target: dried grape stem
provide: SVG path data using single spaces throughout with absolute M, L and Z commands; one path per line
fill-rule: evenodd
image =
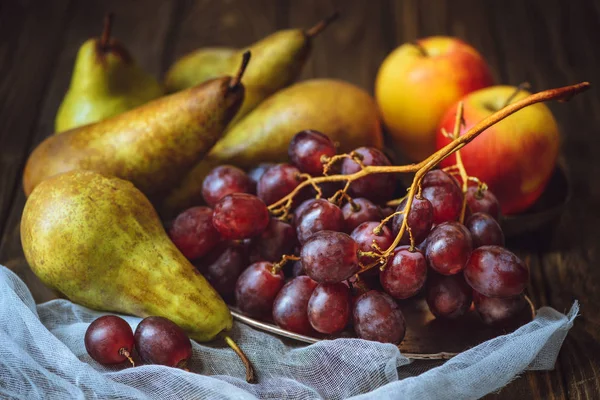
M 547 90 L 530 95 L 497 111 L 473 126 L 461 136 L 457 138 L 419 163 L 400 166 L 367 166 L 353 174 L 347 175 L 336 175 L 316 177 L 303 181 L 289 194 L 268 207 L 271 212 L 276 213 L 286 212 L 282 207 L 289 206 L 293 198 L 305 187 L 314 183 L 335 182 L 343 181 L 348 184 L 361 178 L 372 174 L 391 173 L 416 173 L 408 192 L 406 205 L 404 209 L 406 215 L 410 212 L 415 195 L 418 191 L 424 175 L 446 158 L 459 150 L 488 128 L 514 113 L 530 105 L 550 100 L 567 101 L 573 96 L 590 88 L 590 82 L 583 82 L 578 84 Z M 406 230 L 408 218 L 404 218 L 401 228 L 392 244 L 381 256 L 384 258 L 389 256 L 398 245 Z M 376 263 L 363 268 L 362 273 L 380 263 Z
M 468 183 L 469 177 L 464 166 L 462 159 L 461 153 L 457 150 L 455 153 L 456 161 L 456 168 L 457 168 L 462 181 L 462 186 L 463 198 L 460 215 L 459 219 L 460 223 L 464 223 L 464 219 L 466 210 L 467 200 L 466 194 L 468 189 Z M 457 139 L 460 135 L 460 128 L 463 123 L 464 103 L 460 100 L 457 110 L 455 123 L 452 136 L 453 140 Z

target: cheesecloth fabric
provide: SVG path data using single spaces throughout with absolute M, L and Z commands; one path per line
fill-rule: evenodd
M 54 300 L 37 306 L 25 284 L 10 269 L 0 266 L 0 399 L 211 399 L 411 399 L 475 399 L 500 389 L 525 370 L 547 370 L 553 368 L 560 348 L 578 312 L 577 302 L 566 315 L 546 306 L 538 310 L 536 318 L 513 333 L 487 341 L 445 362 L 411 362 L 401 354 L 396 346 L 357 339 L 337 339 L 306 346 L 258 331 L 239 323 L 235 324 L 231 334 L 253 362 L 258 373 L 259 384 L 245 383 L 243 365 L 229 348 L 217 342 L 206 344 L 193 343 L 193 360 L 189 372 L 173 368 L 149 365 L 123 369 L 103 367 L 89 357 L 84 346 L 84 334 L 90 322 L 103 314 L 77 305 L 65 300 Z M 140 318 L 124 317 L 135 330 Z

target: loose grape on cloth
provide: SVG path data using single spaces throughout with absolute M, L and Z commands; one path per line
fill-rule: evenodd
M 193 357 L 189 367 L 194 373 L 167 367 L 148 365 L 131 368 L 101 366 L 90 358 L 84 347 L 84 334 L 91 321 L 104 314 L 77 305 L 65 300 L 54 300 L 37 306 L 25 284 L 10 270 L 0 265 L 0 399 L 161 399 L 438 399 L 475 399 L 499 390 L 525 370 L 549 370 L 553 368 L 560 348 L 578 312 L 578 303 L 574 304 L 567 316 L 549 307 L 540 308 L 534 320 L 510 334 L 487 341 L 445 362 L 413 362 L 402 356 L 396 346 L 357 339 L 342 339 L 321 342 L 307 346 L 259 331 L 239 323 L 234 324 L 232 336 L 253 361 L 258 374 L 259 384 L 245 383 L 243 365 L 227 346 L 218 342 L 203 344 L 193 343 Z M 141 318 L 124 317 L 134 330 Z

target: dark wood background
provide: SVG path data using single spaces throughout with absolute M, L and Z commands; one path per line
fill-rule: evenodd
M 372 92 L 377 68 L 388 53 L 401 43 L 434 34 L 452 35 L 462 38 L 477 48 L 488 61 L 497 81 L 515 85 L 528 80 L 535 91 L 587 80 L 597 87 L 565 104 L 549 104 L 559 122 L 563 137 L 562 151 L 573 187 L 573 198 L 555 229 L 550 248 L 528 251 L 533 279 L 528 291 L 537 306 L 549 305 L 561 311 L 567 310 L 575 298 L 581 302 L 581 314 L 563 346 L 555 370 L 548 372 L 529 372 L 489 398 L 600 399 L 600 240 L 600 91 L 600 1 L 521 0 L 485 1 L 354 0 L 324 1 L 265 0 L 261 1 L 223 0 L 170 1 L 162 0 L 0 0 L 0 262 L 15 270 L 29 285 L 39 302 L 54 296 L 33 275 L 24 261 L 19 240 L 19 221 L 25 198 L 21 186 L 21 171 L 27 156 L 36 144 L 52 132 L 54 116 L 67 87 L 77 49 L 87 37 L 100 35 L 102 17 L 108 10 L 117 13 L 113 34 L 125 43 L 142 66 L 159 77 L 176 58 L 195 48 L 210 45 L 244 46 L 278 29 L 289 27 L 307 27 L 336 9 L 341 11 L 341 19 L 315 40 L 313 53 L 301 78 L 332 77 L 348 80 Z

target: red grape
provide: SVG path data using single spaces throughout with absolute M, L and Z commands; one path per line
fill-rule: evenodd
M 235 293 L 236 303 L 239 309 L 246 314 L 257 317 L 268 315 L 272 309 L 273 301 L 284 284 L 284 274 L 280 269 L 276 269 L 272 263 L 263 261 L 252 264 L 243 271 L 236 283 Z
M 301 334 L 310 334 L 314 332 L 309 321 L 307 311 L 309 300 L 318 283 L 307 276 L 299 276 L 284 285 L 275 299 L 273 303 L 273 319 L 277 325 L 284 329 Z
M 301 260 L 298 260 L 294 262 L 292 269 L 292 277 L 295 277 L 293 278 L 300 276 L 305 275 L 305 273 Z
M 432 273 L 426 286 L 426 300 L 432 314 L 439 318 L 445 318 L 452 319 L 457 318 L 465 314 L 470 308 L 472 301 L 472 290 L 465 281 L 463 275 L 459 274 L 448 276 Z
M 331 283 L 319 284 L 313 292 L 308 303 L 308 318 L 311 325 L 316 331 L 326 334 L 331 334 L 342 331 L 347 325 L 351 311 L 350 307 L 351 295 L 349 287 L 344 283 L 339 282 L 337 283 Z
M 344 218 L 346 230 L 350 232 L 364 222 L 373 221 L 379 221 L 384 217 L 381 209 L 366 198 L 356 198 L 351 202 L 347 202 L 342 208 L 342 213 Z
M 280 260 L 283 255 L 292 253 L 296 244 L 296 234 L 294 228 L 289 224 L 272 217 L 268 226 L 260 235 L 253 238 L 251 247 L 253 252 L 262 260 L 275 262 Z
M 472 213 L 482 212 L 491 215 L 494 219 L 499 220 L 500 216 L 500 207 L 499 202 L 494 194 L 489 190 L 485 190 L 479 191 L 477 186 L 469 186 L 467 190 L 466 197 L 467 204 L 470 211 Z
M 111 315 L 105 315 L 93 321 L 86 330 L 84 341 L 87 352 L 97 362 L 107 365 L 121 363 L 129 358 L 134 348 L 134 338 L 132 330 L 129 324 L 123 319 L 117 316 Z
M 137 351 L 141 359 L 146 363 L 170 366 L 170 367 L 187 368 L 187 363 L 192 355 L 192 346 L 189 338 L 182 328 L 167 318 L 156 316 L 151 316 L 143 319 L 138 325 L 135 332 L 135 343 Z
M 270 219 L 270 214 L 264 202 L 256 196 L 244 193 L 234 193 L 226 196 L 218 202 L 214 209 L 213 216 L 213 224 L 222 237 L 231 240 L 237 240 L 254 237 L 264 231 L 268 226 Z
M 406 329 L 404 317 L 397 303 L 387 294 L 375 290 L 371 290 L 359 296 L 354 302 L 353 313 L 353 320 L 355 332 L 362 339 L 387 343 L 399 344 L 404 338 Z
M 380 281 L 385 292 L 398 299 L 405 299 L 413 296 L 419 292 L 425 283 L 427 275 L 427 265 L 425 257 L 422 252 L 416 249 L 411 251 L 409 246 L 402 246 L 396 248 L 389 259 L 385 268 L 380 274 Z
M 250 179 L 256 188 L 257 183 L 260 179 L 266 170 L 275 165 L 277 165 L 274 163 L 260 163 L 259 165 L 249 170 L 247 174 Z
M 486 296 L 505 298 L 518 295 L 523 291 L 527 284 L 529 279 L 529 271 L 526 265 L 514 254 L 508 250 L 499 246 L 482 246 L 473 251 L 464 271 L 465 279 L 473 289 Z
M 389 227 L 383 226 L 378 236 L 372 231 L 379 226 L 379 222 L 370 222 L 364 222 L 351 232 L 351 236 L 358 245 L 359 250 L 366 252 L 369 251 L 375 251 L 372 245 L 374 242 L 384 251 L 390 247 L 393 242 L 394 238 Z M 372 263 L 377 259 L 364 255 L 366 256 L 358 257 L 360 262 L 365 265 Z
M 422 196 L 431 203 L 433 210 L 433 223 L 438 224 L 449 221 L 454 221 L 459 218 L 462 207 L 463 198 L 462 191 L 455 184 L 443 184 L 445 185 L 422 186 Z
M 213 209 L 202 206 L 189 208 L 177 216 L 169 228 L 169 235 L 172 241 L 185 257 L 191 260 L 204 256 L 220 242 L 221 238 L 219 233 L 213 225 Z
M 446 275 L 456 274 L 464 269 L 472 250 L 472 240 L 469 232 L 464 225 L 457 222 L 445 222 L 435 227 L 431 232 L 427 239 L 427 245 L 425 253 L 429 266 L 439 273 Z
M 394 174 L 373 174 L 361 178 L 351 183 L 349 191 L 354 197 L 364 197 L 378 204 L 391 198 L 394 192 L 396 181 Z M 362 159 L 362 164 L 366 166 L 390 166 L 391 162 L 384 153 L 377 149 L 369 147 L 361 147 L 354 150 Z M 342 174 L 347 175 L 355 173 L 361 170 L 360 164 L 349 158 L 345 158 L 342 164 Z
M 336 153 L 336 147 L 332 140 L 322 133 L 314 130 L 305 130 L 296 134 L 292 139 L 288 148 L 288 153 L 291 163 L 297 167 L 301 171 L 309 174 L 313 176 L 320 176 L 323 172 L 323 165 L 321 161 L 321 156 L 333 157 Z
M 325 199 L 318 199 L 309 204 L 295 220 L 297 237 L 300 243 L 304 243 L 317 232 L 325 230 L 340 231 L 344 231 L 344 221 L 342 212 L 339 207 Z
M 473 295 L 475 309 L 482 320 L 485 324 L 500 327 L 510 325 L 510 322 L 514 321 L 520 313 L 528 304 L 523 294 L 518 295 L 506 298 L 495 298 L 485 296 L 474 290 Z
M 505 241 L 503 232 L 499 224 L 493 217 L 488 214 L 478 212 L 471 215 L 466 222 L 465 225 L 470 231 L 473 242 L 473 247 L 476 248 L 485 245 L 493 245 L 504 246 Z
M 316 201 L 316 199 L 314 198 L 310 198 L 305 200 L 297 206 L 294 210 L 295 220 L 297 220 L 300 216 L 312 203 Z
M 300 177 L 300 171 L 295 167 L 289 164 L 276 164 L 265 171 L 257 183 L 257 196 L 261 199 L 268 205 L 272 204 L 284 197 L 294 190 L 302 180 Z
M 421 184 L 423 188 L 431 186 L 449 185 L 453 185 L 460 189 L 461 188 L 460 184 L 457 179 L 453 176 L 439 169 L 435 169 L 428 172 L 423 178 Z
M 202 195 L 207 204 L 213 207 L 222 198 L 229 194 L 236 193 L 253 193 L 254 187 L 250 179 L 242 169 L 229 165 L 222 165 L 213 169 L 204 179 L 202 187 Z
M 244 250 L 243 245 L 233 242 L 223 243 L 214 249 L 207 255 L 201 259 L 196 261 L 194 264 L 203 275 L 221 296 L 226 299 L 230 299 L 234 295 L 236 282 L 239 276 L 247 265 L 247 258 Z
M 414 196 L 409 214 L 407 223 L 410 228 L 416 245 L 422 242 L 428 235 L 431 229 L 433 222 L 433 207 L 430 201 L 425 198 L 421 198 Z M 394 236 L 398 234 L 401 228 L 405 215 L 404 213 L 393 216 L 393 228 Z M 410 244 L 410 237 L 407 229 L 404 233 L 401 239 L 401 244 Z M 396 212 L 404 211 L 408 199 L 404 199 L 399 205 L 396 210 Z
M 301 261 L 306 274 L 319 283 L 331 283 L 340 282 L 350 277 L 358 272 L 360 268 L 357 255 L 358 247 L 357 243 L 348 235 L 344 233 L 331 231 L 320 231 L 312 236 L 303 246 L 301 250 Z

